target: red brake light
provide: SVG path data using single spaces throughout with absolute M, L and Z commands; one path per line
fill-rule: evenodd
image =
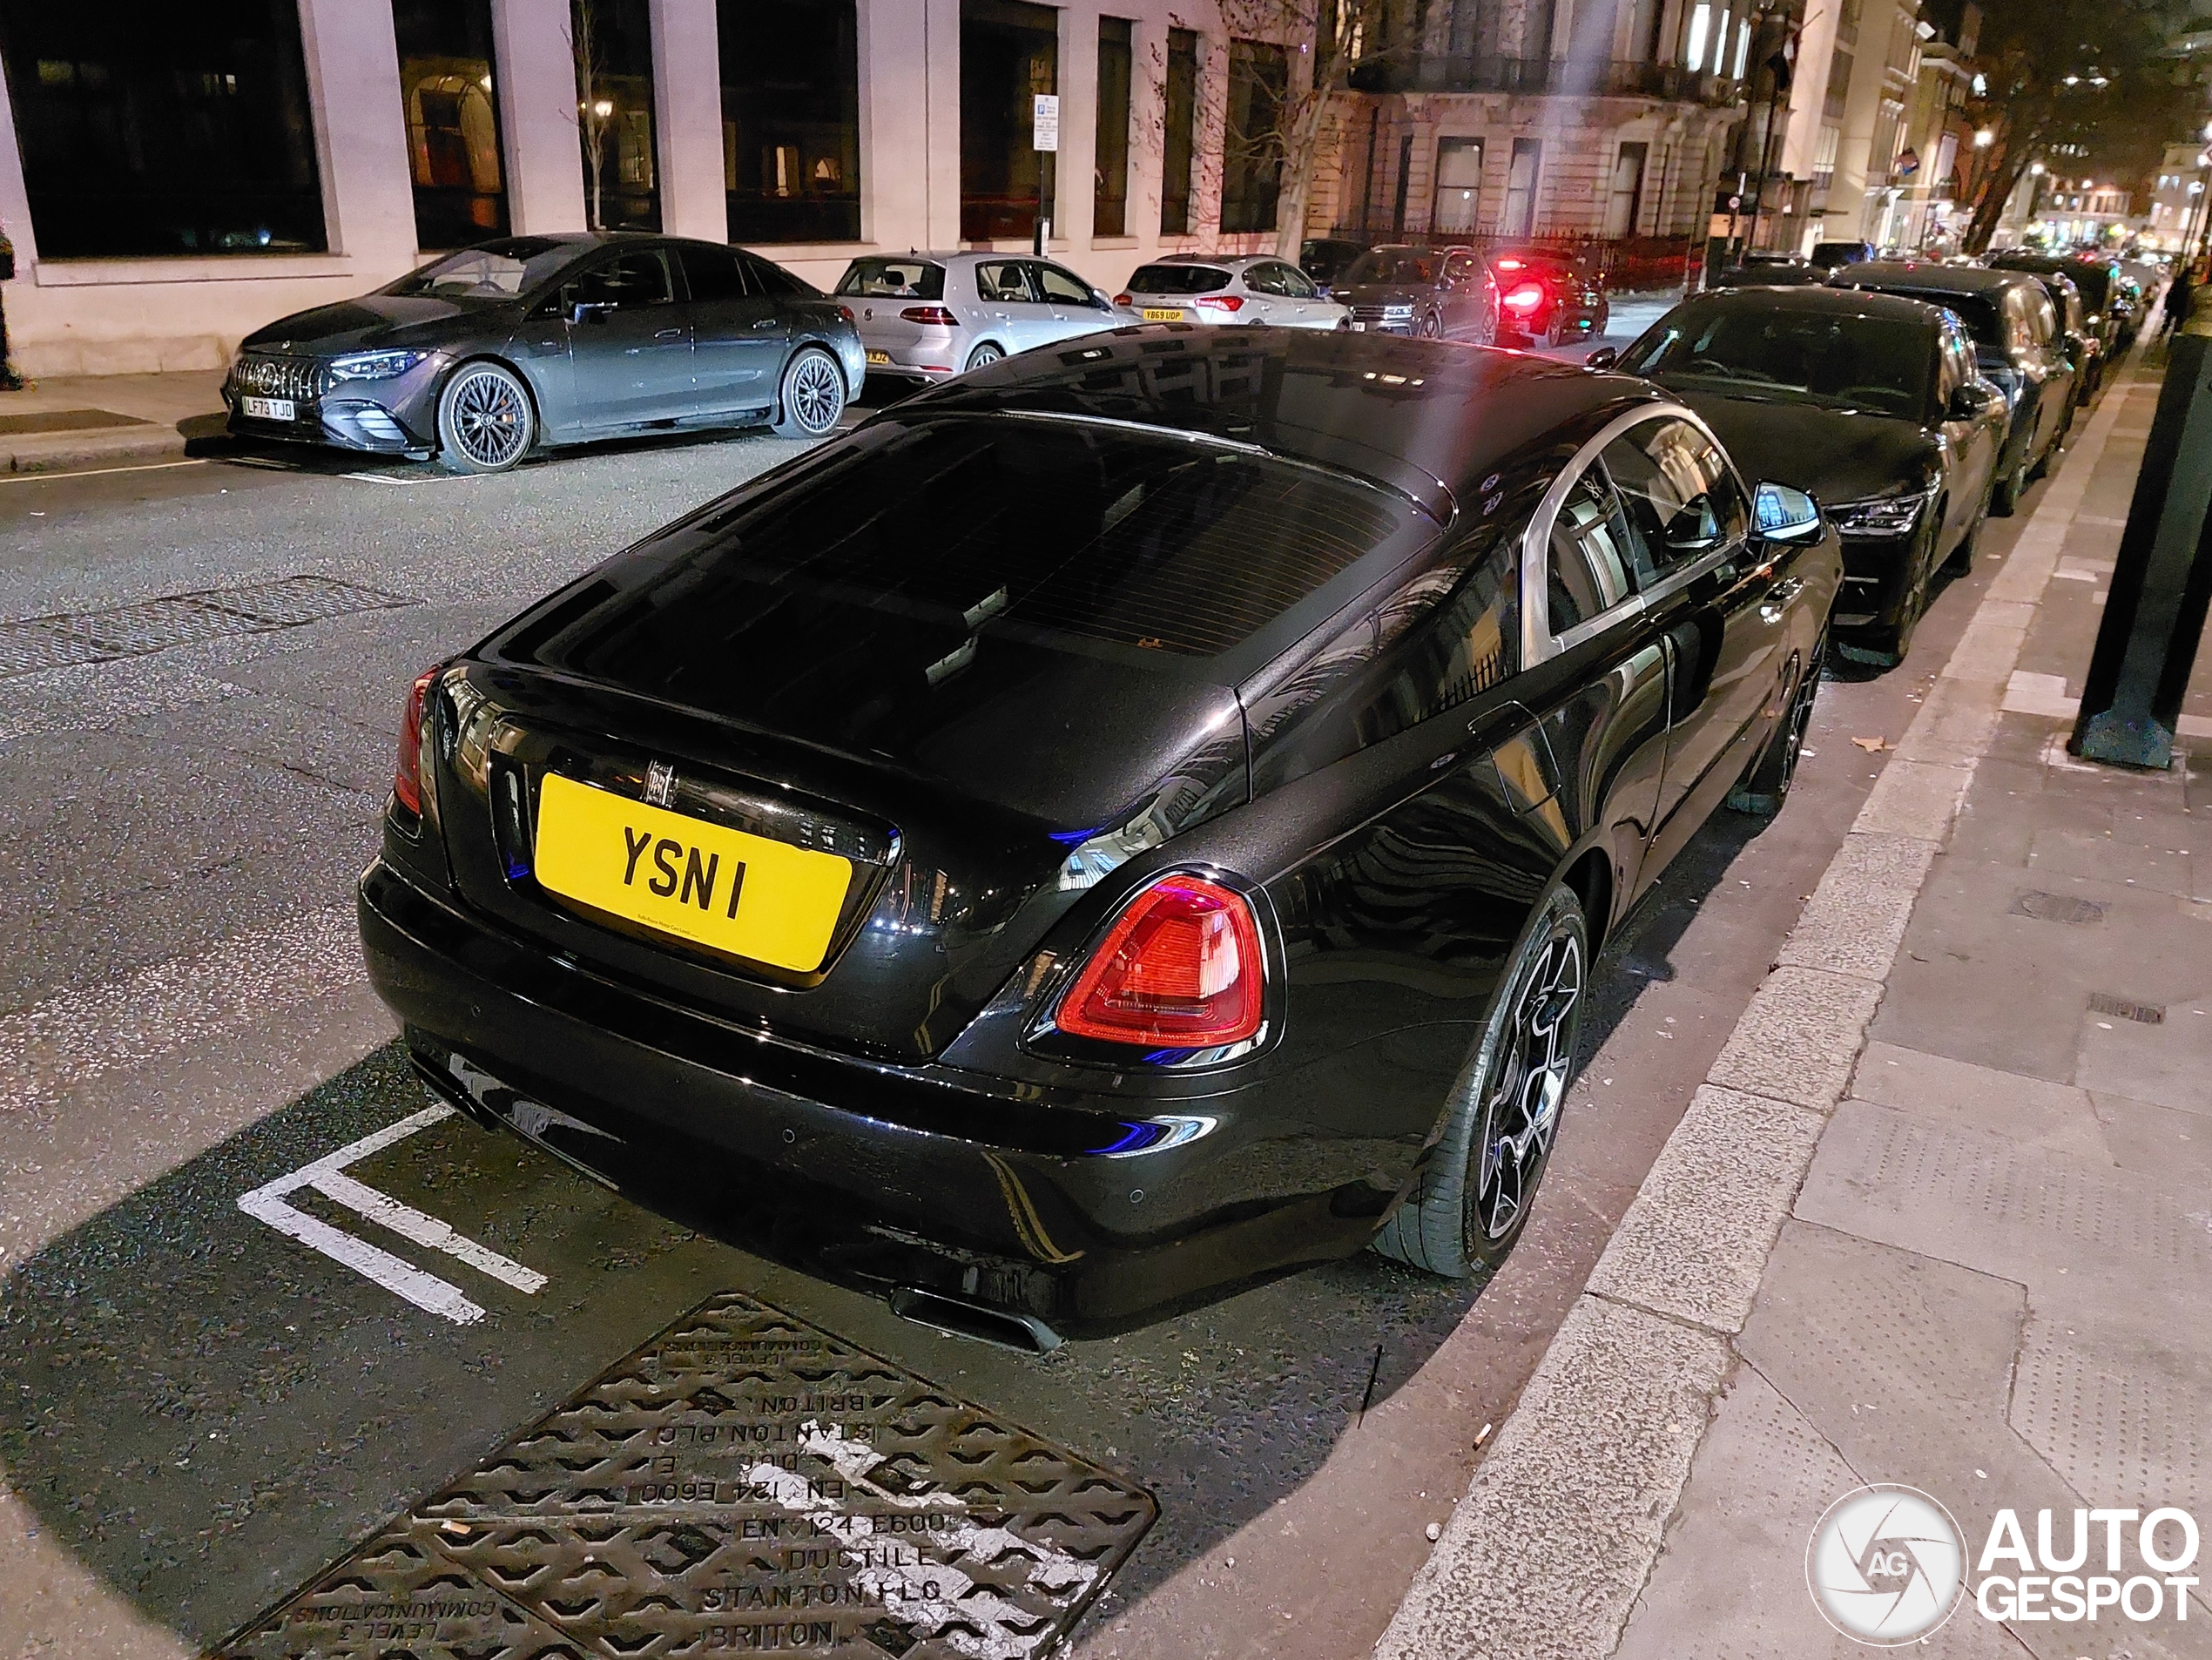
M 420 816 L 421 806 L 420 779 L 421 740 L 426 699 L 438 672 L 435 668 L 418 676 L 412 684 L 406 702 L 393 788 L 399 804 L 409 813 Z
M 1244 302 L 1244 296 L 1233 294 L 1197 295 L 1196 302 L 1198 306 L 1233 314 L 1238 312 Z
M 1541 285 L 1531 282 L 1517 287 L 1504 296 L 1502 302 L 1507 307 L 1517 312 L 1533 311 L 1543 302 L 1544 292 Z
M 839 314 L 843 321 L 848 323 L 853 323 L 857 321 L 854 313 L 849 306 L 840 304 L 838 307 Z
M 1121 307 L 1127 307 L 1132 304 L 1132 295 L 1129 293 L 1123 293 L 1115 296 L 1113 304 Z
M 1516 271 L 1523 268 L 1523 262 L 1516 259 L 1502 258 L 1495 261 L 1496 269 L 1503 271 Z
M 900 314 L 902 320 L 926 325 L 946 327 L 957 326 L 957 318 L 949 309 L 941 306 L 927 305 L 906 307 Z
M 1060 1030 L 1073 1036 L 1125 1043 L 1194 1049 L 1234 1043 L 1255 1036 L 1262 1022 L 1264 965 L 1256 917 L 1248 901 L 1227 887 L 1195 876 L 1173 874 L 1144 890 L 1121 914 L 1062 999 L 1054 1022 Z

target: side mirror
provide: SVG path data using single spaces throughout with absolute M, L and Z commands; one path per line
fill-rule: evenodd
M 569 321 L 573 326 L 601 321 L 616 308 L 611 302 L 595 302 L 578 300 L 571 303 L 569 311 Z
M 1955 388 L 1946 413 L 1946 419 L 1952 421 L 1970 421 L 1977 419 L 2002 402 L 2002 392 L 1983 381 L 1972 381 L 1962 383 Z
M 1618 361 L 1620 353 L 1616 348 L 1604 347 L 1590 352 L 1585 358 L 1586 366 L 1594 369 L 1603 370 L 1613 368 Z
M 1757 532 L 1764 539 L 1786 541 L 1815 539 L 1820 532 L 1822 522 L 1819 509 L 1811 496 L 1792 487 L 1773 482 L 1760 482 L 1754 491 L 1754 514 Z

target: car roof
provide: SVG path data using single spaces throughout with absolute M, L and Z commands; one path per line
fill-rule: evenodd
M 1002 412 L 1086 416 L 1255 445 L 1278 455 L 1362 476 L 1411 497 L 1441 520 L 1456 503 L 1474 504 L 1505 458 L 1564 428 L 1660 395 L 1648 382 L 1516 353 L 1387 335 L 1299 329 L 1232 329 L 1173 324 L 1121 327 L 1004 360 L 906 400 L 887 414 Z
M 2033 280 L 2025 273 L 1921 261 L 1869 261 L 1842 267 L 1831 280 L 1838 287 L 1872 287 L 1892 290 L 1911 289 L 1953 294 L 1996 294 Z
M 1819 285 L 1718 288 L 1692 297 L 1684 306 L 1710 303 L 1738 308 L 1866 316 L 1935 325 L 1942 312 L 1939 305 L 1888 294 Z
M 1289 263 L 1275 253 L 1216 255 L 1186 253 L 1179 253 L 1142 262 L 1149 266 L 1169 265 L 1192 265 L 1238 269 L 1259 263 Z

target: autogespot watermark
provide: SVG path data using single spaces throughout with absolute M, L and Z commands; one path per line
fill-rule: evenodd
M 1892 1647 L 1920 1642 L 1943 1624 L 1965 1600 L 1989 1621 L 2088 1623 L 2105 1620 L 2187 1622 L 2201 1534 L 2194 1516 L 2181 1508 L 2084 1508 L 2035 1511 L 2027 1525 L 2015 1508 L 1999 1509 L 1971 1570 L 1963 1532 L 1940 1501 L 1912 1487 L 1884 1484 L 1861 1488 L 1835 1502 L 1816 1525 L 1806 1555 L 1807 1580 L 1816 1607 L 1838 1630 L 1869 1646 Z

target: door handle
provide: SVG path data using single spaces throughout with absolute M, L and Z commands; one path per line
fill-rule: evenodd
M 681 337 L 685 331 L 683 329 L 671 327 L 657 331 L 653 337 L 656 341 L 671 340 Z
M 765 319 L 756 320 L 749 326 L 752 328 L 759 329 L 774 328 L 779 325 L 779 320 L 772 316 Z

